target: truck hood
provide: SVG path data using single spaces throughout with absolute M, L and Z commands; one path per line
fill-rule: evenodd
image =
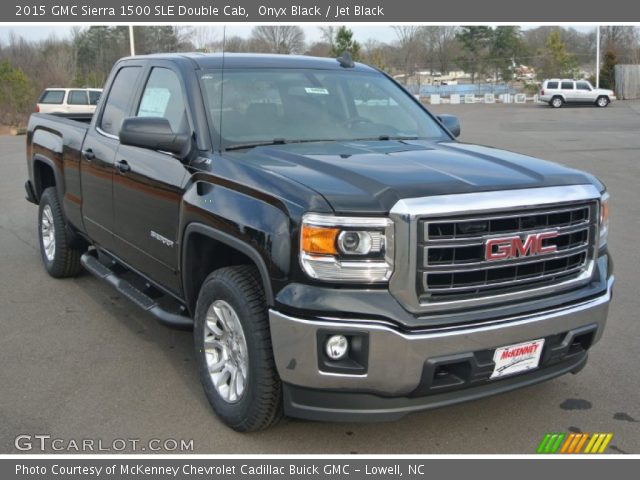
M 553 163 L 498 149 L 450 141 L 444 142 L 409 141 L 367 141 L 363 142 L 328 142 L 289 144 L 255 148 L 249 151 L 229 153 L 233 159 L 287 178 L 304 185 L 322 195 L 337 213 L 387 213 L 399 199 L 427 196 L 485 191 L 596 183 L 596 179 L 588 174 Z

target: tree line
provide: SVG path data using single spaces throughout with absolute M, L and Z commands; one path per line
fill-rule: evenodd
M 469 74 L 472 82 L 484 81 L 488 78 L 498 81 L 512 81 L 515 64 L 533 67 L 539 79 L 554 77 L 575 77 L 582 70 L 593 71 L 595 55 L 595 31 L 582 31 L 571 28 L 547 26 L 524 30 L 516 26 L 393 26 L 395 41 L 384 42 L 371 38 L 358 42 L 348 27 L 331 25 L 320 27 L 320 39 L 307 41 L 304 30 L 298 26 L 255 26 L 248 37 L 227 35 L 222 27 L 135 26 L 134 31 L 136 54 L 195 51 L 210 52 L 241 52 L 299 54 L 318 56 L 337 56 L 347 49 L 354 59 L 367 63 L 390 73 L 411 76 L 420 71 L 440 72 L 446 75 L 449 71 L 462 70 Z M 44 88 L 54 86 L 65 87 L 74 86 L 101 87 L 116 60 L 129 54 L 129 29 L 125 26 L 93 26 L 86 28 L 74 27 L 68 37 L 33 41 L 11 34 L 8 41 L 0 45 L 0 124 L 23 125 L 34 106 L 37 97 Z M 602 26 L 603 85 L 612 86 L 615 63 L 640 63 L 640 28 L 626 26 Z

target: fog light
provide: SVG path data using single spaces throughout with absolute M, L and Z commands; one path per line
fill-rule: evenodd
M 345 357 L 348 351 L 349 346 L 347 338 L 343 335 L 334 335 L 329 337 L 325 345 L 325 351 L 328 357 L 333 360 L 339 360 Z

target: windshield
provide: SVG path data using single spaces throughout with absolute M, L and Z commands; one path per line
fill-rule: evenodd
M 399 87 L 382 74 L 347 70 L 282 69 L 274 70 L 260 69 L 244 70 L 231 69 L 223 71 L 206 71 L 201 76 L 201 83 L 209 116 L 212 138 L 222 140 L 221 148 L 251 146 L 259 144 L 338 140 L 393 139 L 439 139 L 448 138 L 440 126 Z

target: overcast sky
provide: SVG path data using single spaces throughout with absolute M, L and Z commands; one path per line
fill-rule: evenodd
M 62 38 L 70 36 L 71 26 L 60 26 L 42 25 L 40 26 L 0 26 L 0 42 L 6 42 L 11 31 L 23 37 L 28 40 L 41 40 L 53 35 Z M 388 26 L 370 26 L 350 25 L 349 28 L 354 31 L 354 35 L 357 41 L 363 42 L 370 38 L 374 38 L 383 42 L 390 42 L 396 40 L 396 36 L 392 28 Z M 253 26 L 231 25 L 227 25 L 226 32 L 228 36 L 237 35 L 248 37 Z M 320 39 L 320 31 L 318 26 L 307 26 L 303 25 L 307 41 L 315 41 Z M 591 26 L 575 26 L 574 28 L 584 31 L 586 31 L 596 28 Z M 222 37 L 223 26 L 212 27 L 217 33 L 218 37 Z M 525 25 L 524 29 L 536 27 L 534 25 Z

